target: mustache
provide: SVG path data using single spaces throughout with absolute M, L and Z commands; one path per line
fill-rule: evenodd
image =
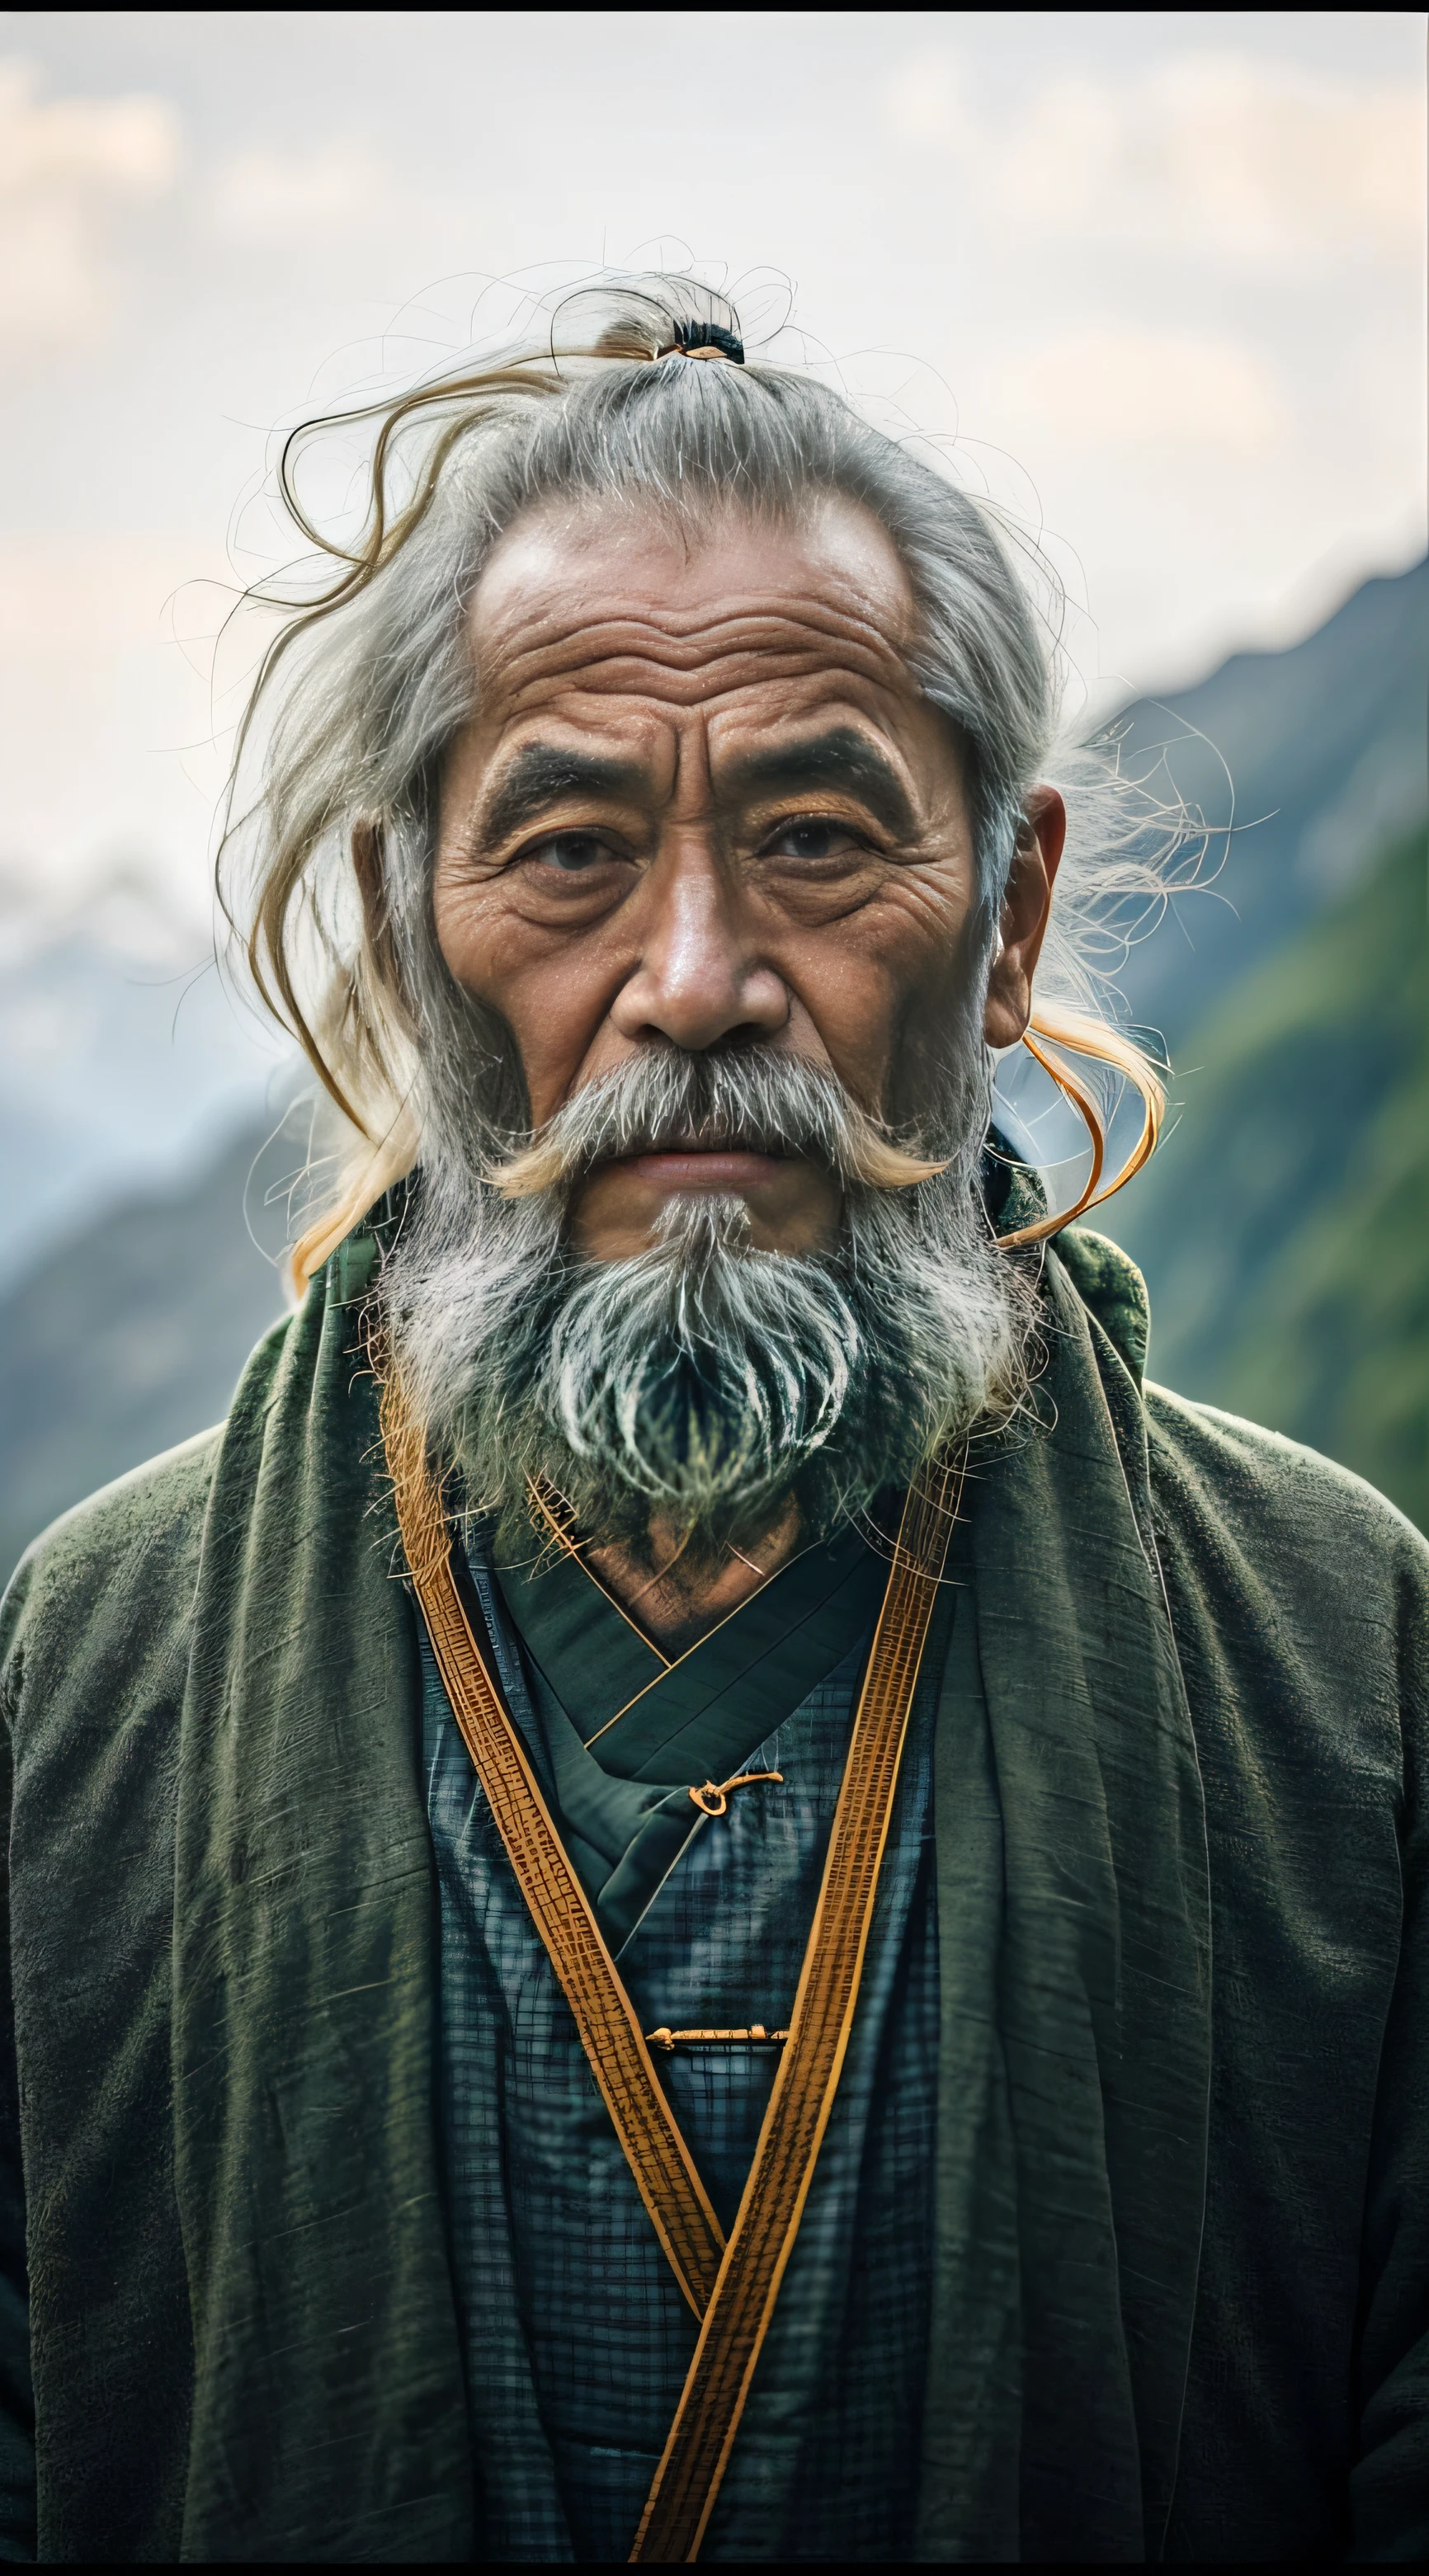
M 498 1195 L 512 1201 L 568 1189 L 601 1164 L 657 1151 L 735 1149 L 820 1161 L 844 1183 L 883 1190 L 908 1188 L 946 1171 L 947 1161 L 930 1159 L 897 1139 L 855 1100 L 831 1068 L 788 1051 L 765 1047 L 696 1054 L 665 1045 L 648 1047 L 581 1089 L 540 1128 L 525 1147 L 486 1167 L 483 1178 Z

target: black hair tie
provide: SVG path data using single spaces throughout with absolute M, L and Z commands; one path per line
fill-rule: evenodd
M 674 322 L 672 341 L 656 353 L 658 359 L 677 352 L 689 356 L 726 359 L 740 365 L 745 363 L 744 345 L 738 337 L 719 325 L 688 320 Z

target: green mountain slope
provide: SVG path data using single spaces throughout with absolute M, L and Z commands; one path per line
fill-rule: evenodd
M 1133 948 L 1121 979 L 1134 1022 L 1163 1030 L 1175 1062 L 1222 992 L 1363 879 L 1364 867 L 1394 837 L 1420 824 L 1429 801 L 1425 711 L 1429 696 L 1429 563 L 1427 558 L 1402 575 L 1364 583 L 1318 630 L 1287 651 L 1235 654 L 1197 686 L 1127 706 L 1120 718 L 1123 767 L 1160 785 L 1156 762 L 1210 828 L 1206 865 L 1215 872 L 1215 898 L 1181 896 L 1172 907 L 1178 921 Z
M 1152 1375 L 1187 1395 L 1258 1420 L 1319 1448 L 1364 1475 L 1429 1530 L 1429 920 L 1426 916 L 1426 836 L 1422 829 L 1394 844 L 1356 889 L 1245 978 L 1179 1051 L 1181 1119 L 1143 1179 L 1107 1211 L 1110 1229 L 1145 1269 L 1153 1301 Z

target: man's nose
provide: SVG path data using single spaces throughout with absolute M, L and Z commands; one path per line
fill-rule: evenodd
M 661 855 L 644 890 L 644 934 L 639 961 L 612 1005 L 612 1021 L 622 1036 L 636 1041 L 658 1036 L 688 1051 L 702 1051 L 743 1034 L 765 1038 L 786 1025 L 791 999 L 780 975 L 760 958 L 746 906 L 710 851 L 686 841 L 681 849 Z

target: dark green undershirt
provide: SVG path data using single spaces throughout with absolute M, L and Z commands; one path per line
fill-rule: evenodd
M 530 1559 L 493 1571 L 501 1602 L 519 1637 L 543 1740 L 546 1778 L 567 1849 L 614 1948 L 627 1938 L 699 1818 L 689 1787 L 728 1779 L 855 1646 L 871 1636 L 887 1580 L 888 1560 L 855 1528 L 843 1528 L 830 1541 L 804 1549 L 712 1632 L 673 1663 L 666 1660 L 573 1556 L 555 1550 L 533 1530 Z

